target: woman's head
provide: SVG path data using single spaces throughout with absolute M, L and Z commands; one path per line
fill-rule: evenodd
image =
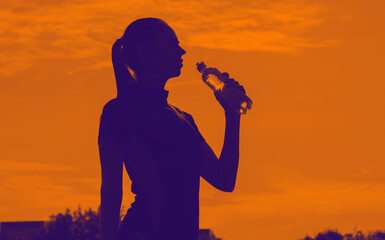
M 185 50 L 180 47 L 178 39 L 172 28 L 168 26 L 168 24 L 162 20 L 157 18 L 142 18 L 131 23 L 126 29 L 122 38 L 123 41 L 122 48 L 123 59 L 130 69 L 134 71 L 137 77 L 141 75 L 151 73 L 156 74 L 167 81 L 167 79 L 181 75 L 180 74 L 180 70 L 182 66 L 182 61 L 181 56 L 185 54 Z

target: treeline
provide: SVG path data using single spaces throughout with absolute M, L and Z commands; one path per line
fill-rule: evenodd
M 60 213 L 50 216 L 50 220 L 46 223 L 39 235 L 30 240 L 100 240 L 99 229 L 99 212 L 91 209 L 83 210 L 79 206 L 78 209 L 71 212 L 68 208 L 64 213 Z M 342 234 L 335 230 L 328 230 L 320 233 L 313 237 L 307 236 L 298 240 L 385 240 L 385 231 L 377 231 L 365 233 L 361 231 L 357 231 L 353 233 Z M 125 213 L 124 207 L 121 212 L 121 219 Z
M 329 230 L 319 233 L 313 238 L 309 236 L 307 236 L 304 238 L 299 240 L 385 240 L 385 232 L 383 231 L 378 231 L 370 232 L 366 234 L 361 231 L 357 231 L 354 233 L 348 233 L 343 235 L 341 234 L 336 230 Z
M 46 223 L 44 229 L 33 240 L 100 240 L 99 227 L 99 213 L 91 209 L 85 210 L 83 211 L 80 206 L 78 209 L 72 212 L 67 208 L 65 212 L 50 216 L 50 220 Z

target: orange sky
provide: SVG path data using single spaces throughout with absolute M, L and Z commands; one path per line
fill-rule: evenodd
M 192 114 L 201 132 L 217 154 L 220 153 L 224 130 L 224 115 L 210 90 L 201 81 L 194 63 L 201 60 L 226 72 L 243 84 L 254 102 L 253 109 L 242 118 L 240 164 L 236 190 L 232 193 L 221 193 L 202 181 L 201 196 L 201 228 L 212 228 L 218 237 L 228 240 L 268 240 L 297 239 L 329 228 L 338 229 L 344 233 L 358 229 L 366 231 L 385 228 L 385 156 L 384 139 L 385 133 L 384 80 L 385 30 L 384 1 L 333 0 L 314 1 L 302 0 L 252 1 L 240 0 L 190 1 L 112 0 L 32 1 L 19 0 L 0 2 L 0 107 L 2 111 L 0 123 L 0 221 L 45 220 L 51 214 L 82 206 L 96 209 L 99 203 L 100 172 L 97 139 L 99 120 L 103 105 L 117 94 L 110 59 L 110 48 L 115 39 L 119 37 L 130 22 L 138 18 L 151 16 L 163 18 L 174 29 L 187 52 L 181 76 L 170 80 L 165 89 L 170 91 L 169 102 Z M 133 197 L 126 177 L 124 206 L 128 207 Z

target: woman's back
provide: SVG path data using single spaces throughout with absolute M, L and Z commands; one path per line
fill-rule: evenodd
M 134 230 L 149 232 L 155 231 L 156 225 L 152 220 L 152 215 L 160 215 L 159 228 L 159 239 L 168 239 L 179 238 L 181 233 L 187 239 L 196 239 L 199 228 L 199 189 L 201 158 L 200 146 L 203 140 L 191 116 L 168 104 L 167 100 L 168 92 L 162 89 L 139 86 L 133 86 L 127 98 L 123 100 L 115 99 L 106 105 L 103 115 L 112 116 L 109 122 L 102 116 L 100 137 L 106 134 L 113 134 L 117 142 L 122 149 L 124 157 L 124 163 L 132 182 L 132 192 L 136 195 L 136 199 L 127 213 L 121 227 L 121 235 L 125 235 Z M 103 132 L 103 128 L 110 129 L 110 133 Z

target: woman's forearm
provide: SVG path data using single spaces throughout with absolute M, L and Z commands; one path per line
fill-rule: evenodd
M 230 192 L 234 190 L 236 179 L 238 167 L 239 159 L 239 144 L 240 122 L 240 114 L 233 112 L 226 112 L 225 117 L 226 115 L 226 122 L 224 142 L 223 146 L 219 160 L 219 167 L 220 169 L 222 182 L 225 190 Z
M 118 192 L 112 193 L 111 190 L 105 190 L 102 185 L 101 192 L 100 218 L 100 226 L 101 240 L 115 240 L 117 236 L 117 232 L 120 219 L 120 211 L 122 198 L 122 194 Z

